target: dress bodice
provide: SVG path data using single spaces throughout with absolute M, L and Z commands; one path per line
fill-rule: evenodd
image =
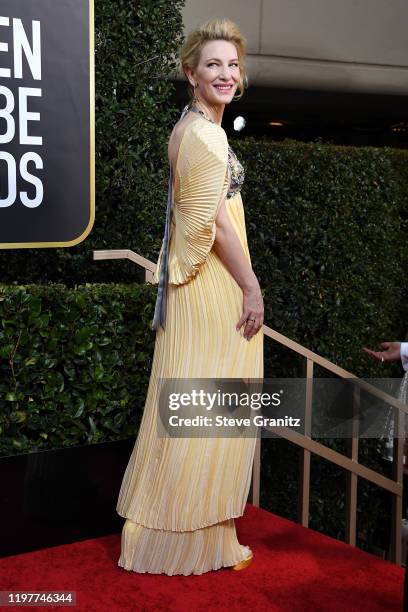
M 245 175 L 245 170 L 243 166 L 232 149 L 230 145 L 228 145 L 228 165 L 230 172 L 230 176 L 231 176 L 229 188 L 226 196 L 228 200 L 241 190 L 244 181 Z

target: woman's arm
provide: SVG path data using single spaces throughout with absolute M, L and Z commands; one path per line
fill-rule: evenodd
M 245 323 L 244 337 L 249 341 L 259 330 L 263 326 L 264 314 L 263 298 L 258 280 L 244 251 L 242 245 L 228 216 L 224 200 L 220 206 L 215 220 L 216 226 L 216 232 L 213 249 L 228 270 L 241 288 L 243 292 L 243 313 L 236 326 L 237 332 Z M 247 319 L 255 319 L 255 321 L 247 321 Z
M 392 362 L 401 360 L 402 366 L 406 372 L 408 369 L 408 342 L 382 342 L 380 346 L 385 350 L 381 351 L 374 351 L 363 346 L 363 350 L 372 357 L 383 362 Z

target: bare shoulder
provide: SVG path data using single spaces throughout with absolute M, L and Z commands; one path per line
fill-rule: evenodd
M 171 133 L 170 137 L 169 142 L 180 142 L 183 136 L 184 132 L 189 125 L 197 121 L 197 117 L 193 112 L 189 112 L 181 119 L 175 124 Z

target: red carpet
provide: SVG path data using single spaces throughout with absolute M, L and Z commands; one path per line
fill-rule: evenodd
M 82 611 L 151 610 L 256 610 L 318 612 L 402 611 L 404 569 L 398 566 L 248 504 L 244 516 L 236 519 L 237 530 L 240 542 L 250 546 L 254 553 L 253 563 L 244 570 L 236 572 L 226 568 L 198 576 L 176 576 L 137 574 L 118 567 L 117 562 L 120 552 L 120 534 L 0 559 L 0 590 L 76 590 L 77 607 L 63 607 Z M 52 609 L 64 609 L 58 605 Z

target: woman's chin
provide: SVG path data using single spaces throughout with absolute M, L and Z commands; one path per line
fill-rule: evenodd
M 227 104 L 231 103 L 233 97 L 233 93 L 228 92 L 230 93 L 226 94 L 216 94 L 215 97 L 214 102 L 217 104 Z

